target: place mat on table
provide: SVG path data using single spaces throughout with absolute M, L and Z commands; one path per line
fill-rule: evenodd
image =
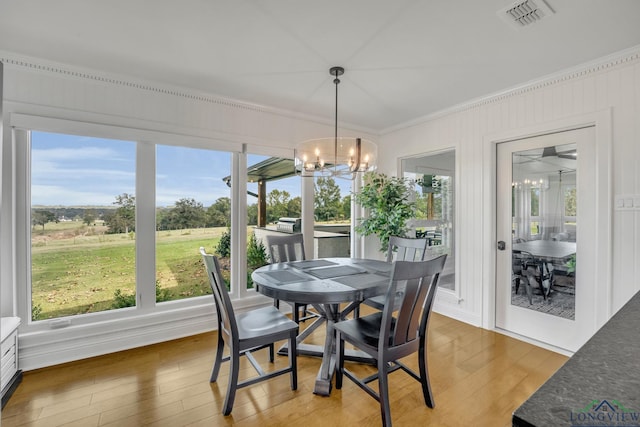
M 280 282 L 276 285 L 284 285 L 290 283 L 300 282 L 313 280 L 309 278 L 295 273 L 287 270 L 278 271 L 266 272 L 262 273 L 262 274 L 269 277 L 275 281 Z
M 307 273 L 321 279 L 325 279 L 338 277 L 359 274 L 365 273 L 364 270 L 349 266 L 341 266 L 322 268 L 307 271 Z
M 390 273 L 393 265 L 392 263 L 385 263 L 370 261 L 362 260 L 364 261 L 357 261 L 356 265 L 362 265 L 369 270 L 373 270 L 379 273 Z
M 379 282 L 388 283 L 389 278 L 381 275 L 370 273 L 365 274 L 354 275 L 332 279 L 334 281 L 351 287 L 357 289 L 365 289 L 371 287 L 372 284 Z
M 291 262 L 288 264 L 292 267 L 299 269 L 304 269 L 322 267 L 330 266 L 332 265 L 336 265 L 336 263 L 327 260 L 319 259 L 317 260 L 308 260 Z

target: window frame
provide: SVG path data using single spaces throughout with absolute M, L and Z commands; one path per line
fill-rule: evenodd
M 156 264 L 155 259 L 155 198 L 156 172 L 155 147 L 160 144 L 229 152 L 231 156 L 231 169 L 233 184 L 231 191 L 232 255 L 232 287 L 230 295 L 233 300 L 248 299 L 238 304 L 242 306 L 262 303 L 264 301 L 248 301 L 257 292 L 246 289 L 246 274 L 240 274 L 246 267 L 246 204 L 239 195 L 246 194 L 246 144 L 211 138 L 71 120 L 18 114 L 11 114 L 10 125 L 15 149 L 14 172 L 16 198 L 13 213 L 15 220 L 15 244 L 16 248 L 14 297 L 17 315 L 23 319 L 21 329 L 23 333 L 40 332 L 70 326 L 97 324 L 149 315 L 183 310 L 201 306 L 213 306 L 212 299 L 204 296 L 159 303 L 155 301 Z M 47 132 L 100 138 L 132 141 L 136 143 L 136 282 L 137 305 L 133 307 L 37 321 L 31 321 L 31 229 L 30 224 L 31 196 L 31 154 L 30 131 Z

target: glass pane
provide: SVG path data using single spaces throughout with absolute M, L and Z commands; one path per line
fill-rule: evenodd
M 203 274 L 204 270 L 200 260 L 199 247 L 203 247 L 209 252 L 219 256 L 223 277 L 230 287 L 230 256 L 231 190 L 223 179 L 231 174 L 231 154 L 227 152 L 171 146 L 157 145 L 156 151 L 156 301 L 161 302 L 195 297 L 211 293 L 210 285 Z
M 512 250 L 512 291 L 511 304 L 569 319 L 575 319 L 575 285 L 576 221 L 577 199 L 576 194 L 577 152 L 575 143 L 513 153 L 512 184 L 513 239 Z
M 31 302 L 32 320 L 41 320 L 135 306 L 135 142 L 121 141 L 32 131 L 31 136 Z
M 427 238 L 429 246 L 429 252 L 427 258 L 444 254 L 448 255 L 446 264 L 443 273 L 440 277 L 439 286 L 452 290 L 455 290 L 455 240 L 454 236 L 455 200 L 455 151 L 445 152 L 402 160 L 403 176 L 415 182 L 416 205 L 417 207 L 416 218 L 413 222 L 416 237 Z
M 265 235 L 277 233 L 278 223 L 281 218 L 301 219 L 301 188 L 300 177 L 295 175 L 293 159 L 256 155 L 249 154 L 247 158 L 248 179 L 247 184 L 247 212 L 248 216 L 247 245 L 247 288 L 253 288 L 253 283 L 250 276 L 253 270 L 268 263 L 268 259 L 264 239 Z M 293 232 L 300 232 L 300 222 L 292 221 Z

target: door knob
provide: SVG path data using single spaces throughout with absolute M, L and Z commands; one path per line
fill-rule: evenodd
M 498 250 L 500 250 L 502 251 L 506 249 L 506 243 L 503 241 L 498 241 L 497 246 Z

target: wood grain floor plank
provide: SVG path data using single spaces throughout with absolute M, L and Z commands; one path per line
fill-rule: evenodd
M 298 390 L 290 391 L 288 375 L 238 390 L 232 414 L 226 417 L 221 414 L 228 378 L 228 367 L 224 364 L 216 383 L 209 382 L 217 336 L 214 332 L 33 371 L 25 372 L 23 381 L 2 412 L 2 427 L 144 426 L 269 426 L 301 424 L 307 427 L 334 425 L 380 426 L 379 404 L 346 378 L 342 390 L 335 390 L 327 397 L 314 395 L 313 390 L 320 359 L 307 357 L 298 357 Z M 396 426 L 432 425 L 441 427 L 474 426 L 510 426 L 511 413 L 566 361 L 566 357 L 494 332 L 480 329 L 434 313 L 430 324 L 428 360 L 431 381 L 437 408 L 431 409 L 424 405 L 420 384 L 399 370 L 390 376 L 391 412 Z M 288 365 L 286 357 L 278 357 L 273 365 L 268 364 L 267 351 L 260 351 L 256 357 L 268 371 Z M 372 366 L 350 363 L 348 368 L 363 377 L 375 371 Z M 251 366 L 244 361 L 241 366 L 241 377 L 253 375 Z M 407 365 L 417 370 L 417 356 L 404 359 Z M 313 341 L 322 345 L 323 335 L 321 330 L 314 332 Z

